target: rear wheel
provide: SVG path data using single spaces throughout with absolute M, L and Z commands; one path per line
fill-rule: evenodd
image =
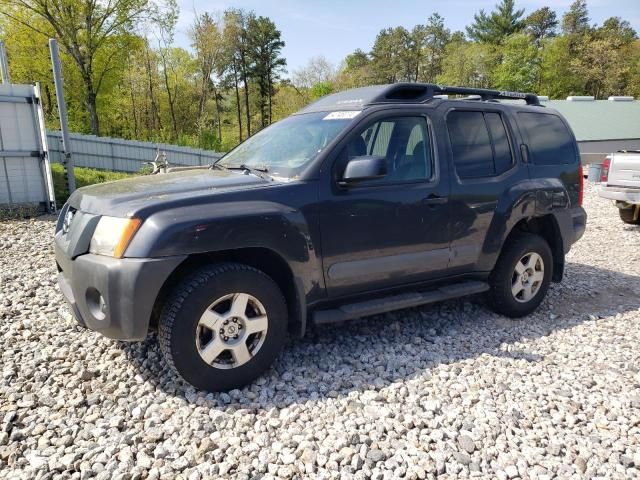
M 619 213 L 621 220 L 625 223 L 635 225 L 640 225 L 640 211 L 636 216 L 636 210 L 640 209 L 640 206 L 634 205 L 629 208 L 619 209 Z
M 529 314 L 538 307 L 547 292 L 552 275 L 553 263 L 551 251 L 546 241 L 538 235 L 523 232 L 515 235 L 506 244 L 490 277 L 489 301 L 496 312 L 511 317 L 519 317 Z
M 285 342 L 287 327 L 287 309 L 282 293 L 275 282 L 263 272 L 242 264 L 227 263 L 205 267 L 185 279 L 176 289 L 164 308 L 159 323 L 159 342 L 164 357 L 180 376 L 197 388 L 212 391 L 223 391 L 241 387 L 252 381 L 264 372 L 275 359 Z

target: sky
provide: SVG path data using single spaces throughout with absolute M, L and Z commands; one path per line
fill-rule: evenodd
M 176 41 L 179 46 L 189 49 L 188 31 L 195 13 L 222 11 L 230 7 L 252 10 L 257 14 L 271 18 L 281 32 L 285 45 L 283 55 L 287 60 L 288 73 L 305 66 L 310 58 L 322 55 L 336 65 L 356 49 L 370 50 L 378 32 L 385 27 L 403 26 L 409 29 L 420 23 L 424 23 L 432 13 L 437 12 L 444 17 L 447 29 L 464 31 L 464 27 L 472 22 L 474 13 L 482 9 L 490 11 L 499 0 L 336 0 L 237 0 L 233 1 L 205 0 L 178 0 L 180 15 L 177 26 Z M 640 0 L 587 0 L 591 23 L 601 24 L 604 20 L 612 16 L 618 16 L 629 21 L 640 35 Z M 525 8 L 525 14 L 543 6 L 550 6 L 560 19 L 573 0 L 516 0 L 516 8 Z

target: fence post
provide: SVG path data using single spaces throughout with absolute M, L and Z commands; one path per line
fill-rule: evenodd
M 4 41 L 0 40 L 0 72 L 2 79 L 2 84 L 7 84 L 11 83 L 10 81 L 10 77 L 8 68 L 8 64 L 5 46 Z
M 64 153 L 62 162 L 67 174 L 68 190 L 70 194 L 76 189 L 74 172 L 73 167 L 73 160 L 71 154 L 71 148 L 68 129 L 66 105 L 64 99 L 63 84 L 63 80 L 57 41 L 54 39 L 49 39 L 49 43 L 53 69 L 54 82 L 56 94 L 59 113 Z

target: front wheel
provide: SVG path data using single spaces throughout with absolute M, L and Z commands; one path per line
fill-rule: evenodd
M 226 263 L 207 266 L 187 277 L 176 289 L 164 307 L 159 322 L 159 342 L 164 357 L 177 373 L 196 388 L 211 391 L 224 391 L 242 387 L 255 379 L 269 367 L 284 345 L 287 329 L 287 310 L 284 298 L 277 284 L 263 272 L 243 264 Z
M 489 278 L 490 288 L 488 295 L 490 303 L 496 312 L 511 317 L 519 317 L 527 315 L 536 309 L 543 299 L 548 289 L 552 275 L 553 265 L 552 253 L 546 241 L 538 235 L 523 232 L 515 235 L 509 239 L 502 252 L 494 269 Z

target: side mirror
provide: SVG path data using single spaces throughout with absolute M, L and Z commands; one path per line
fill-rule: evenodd
M 339 184 L 346 186 L 365 181 L 379 179 L 385 177 L 387 173 L 387 162 L 385 157 L 372 155 L 353 157 L 347 164 L 342 178 Z

